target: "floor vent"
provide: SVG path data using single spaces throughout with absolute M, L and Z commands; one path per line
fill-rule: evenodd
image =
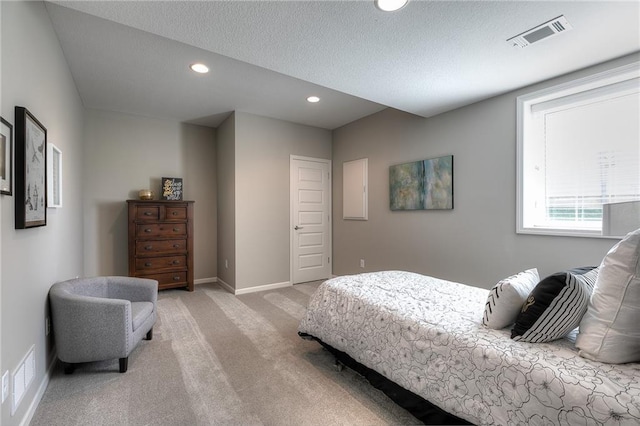
M 515 47 L 523 48 L 535 43 L 571 29 L 572 27 L 564 16 L 560 16 L 524 32 L 507 40 L 511 44 Z

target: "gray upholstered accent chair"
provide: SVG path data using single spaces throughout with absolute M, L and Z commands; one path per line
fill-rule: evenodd
M 147 340 L 151 340 L 153 327 L 156 321 L 158 284 L 156 280 L 128 277 L 107 276 L 101 277 L 74 279 L 54 284 L 49 291 L 53 328 L 58 358 L 65 364 L 65 373 L 72 374 L 75 363 L 98 361 L 119 358 L 120 373 L 127 372 L 129 355 L 141 340 L 146 336 Z

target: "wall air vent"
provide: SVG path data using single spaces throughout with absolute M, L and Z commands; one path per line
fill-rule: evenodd
M 573 28 L 565 17 L 562 15 L 560 16 L 522 33 L 507 40 L 511 44 L 515 47 L 519 47 L 523 48 L 535 43 L 571 29 Z

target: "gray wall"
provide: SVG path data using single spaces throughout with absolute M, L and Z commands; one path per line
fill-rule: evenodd
M 35 345 L 36 370 L 34 380 L 14 416 L 10 416 L 11 404 L 9 399 L 3 404 L 0 423 L 5 426 L 18 425 L 23 419 L 40 386 L 44 383 L 46 371 L 51 361 L 51 342 L 45 335 L 45 317 L 48 313 L 47 291 L 54 282 L 83 274 L 82 196 L 83 107 L 45 8 L 42 2 L 0 2 L 1 16 L 1 116 L 15 125 L 14 106 L 19 105 L 28 108 L 48 130 L 48 140 L 61 149 L 63 155 L 62 164 L 63 207 L 59 209 L 47 209 L 47 226 L 21 230 L 14 230 L 14 208 L 15 196 L 0 195 L 0 228 L 2 251 L 0 285 L 2 293 L 0 313 L 2 318 L 0 362 L 2 374 L 9 369 L 12 373 L 31 346 Z
M 542 275 L 577 266 L 598 265 L 608 249 L 618 241 L 610 239 L 521 235 L 515 233 L 516 195 L 516 96 L 636 60 L 638 55 L 628 57 L 500 96 L 427 119 L 389 109 L 349 124 L 333 132 L 333 212 L 334 216 L 333 239 L 334 258 L 333 273 L 337 275 L 387 269 L 403 269 L 488 288 L 501 278 L 528 268 L 537 267 Z M 454 154 L 454 211 L 420 211 L 390 212 L 388 170 L 391 165 L 450 154 Z M 369 157 L 369 221 L 346 221 L 342 219 L 342 162 Z M 365 259 L 366 269 L 359 268 L 359 259 Z
M 263 285 L 285 283 L 290 281 L 289 179 L 290 155 L 296 155 L 327 159 L 331 159 L 331 132 L 327 130 L 254 115 L 241 112 L 235 112 L 235 185 L 236 265 L 236 290 Z
M 218 217 L 217 227 L 218 233 L 217 251 L 218 255 L 218 279 L 235 289 L 236 277 L 235 267 L 236 263 L 235 219 L 235 114 L 234 112 L 216 129 L 216 159 L 218 206 L 217 205 Z
M 215 151 L 215 131 L 210 128 L 180 123 L 175 121 L 151 119 L 139 116 L 95 110 L 87 110 L 86 117 L 84 159 L 85 170 L 84 185 L 85 275 L 128 275 L 127 222 L 126 199 L 138 199 L 138 190 L 146 188 L 153 189 L 155 200 L 160 198 L 160 182 L 162 177 L 183 177 L 184 200 L 194 200 L 194 271 L 196 280 L 214 279 L 217 275 L 217 225 Z

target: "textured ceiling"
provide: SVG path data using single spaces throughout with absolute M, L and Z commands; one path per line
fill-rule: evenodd
M 430 116 L 543 80 L 640 50 L 640 2 L 470 1 L 413 1 L 396 13 L 382 13 L 373 6 L 373 1 L 183 1 L 155 2 L 78 1 L 46 3 L 49 13 L 85 106 L 217 126 L 231 110 L 239 110 L 295 122 L 332 129 L 382 109 L 388 106 L 422 116 Z M 512 47 L 506 39 L 560 15 L 565 15 L 575 29 L 523 49 Z M 213 71 L 204 77 L 191 74 L 186 67 L 195 60 L 207 63 Z M 313 93 L 323 98 L 319 104 L 309 105 L 303 100 Z

